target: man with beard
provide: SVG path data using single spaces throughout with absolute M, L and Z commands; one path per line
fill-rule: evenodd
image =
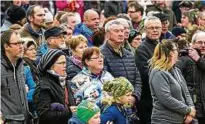
M 205 40 L 204 35 L 205 37 L 205 32 L 200 31 L 200 32 L 195 33 L 192 38 L 192 47 L 184 49 L 185 50 L 187 51 L 186 54 L 182 55 L 179 59 L 179 60 L 176 64 L 176 65 L 181 71 L 187 83 L 188 88 L 193 101 L 195 105 L 196 111 L 196 118 L 198 119 L 199 123 L 200 124 L 205 124 L 205 81 L 205 56 L 204 58 L 205 52 Z
M 25 25 L 20 32 L 22 38 L 23 37 L 30 37 L 34 39 L 37 43 L 38 47 L 39 46 L 44 42 L 44 38 L 43 33 L 44 35 L 44 30 L 42 28 L 46 27 L 45 26 L 44 22 L 45 18 L 44 19 L 45 15 L 45 12 L 42 6 L 38 5 L 34 5 L 29 7 L 26 14 L 27 14 L 27 22 L 29 23 L 25 24 Z
M 66 55 L 70 56 L 70 51 L 67 47 L 66 49 L 65 35 L 68 33 L 61 28 L 59 27 L 53 27 L 51 28 L 46 30 L 45 33 L 45 37 L 46 43 L 43 43 L 40 47 L 38 52 L 40 53 L 37 55 L 37 59 L 36 62 L 38 63 L 41 57 L 50 49 L 59 49 L 63 51 Z
M 140 45 L 136 51 L 136 64 L 140 72 L 141 77 L 142 81 L 142 91 L 141 98 L 139 106 L 139 110 L 140 124 L 149 124 L 151 123 L 152 105 L 152 99 L 150 90 L 149 85 L 149 75 L 148 77 L 149 70 L 148 65 L 148 61 L 152 56 L 154 52 L 154 50 L 157 44 L 158 44 L 159 38 L 161 34 L 162 29 L 162 25 L 160 19 L 154 16 L 150 16 L 145 19 L 144 25 L 146 36 L 146 37 L 142 43 Z
M 128 8 L 127 13 L 130 17 L 132 21 L 132 26 L 133 24 L 134 29 L 138 30 L 141 34 L 142 33 L 144 32 L 144 22 L 143 15 L 144 9 L 137 1 L 133 1 L 129 3 L 128 4 Z
M 147 5 L 146 12 L 147 15 L 149 15 L 149 13 L 153 13 L 157 12 L 166 13 L 168 15 L 168 19 L 170 24 L 169 25 L 169 30 L 170 30 L 177 25 L 177 23 L 175 15 L 173 11 L 168 8 L 166 4 L 166 0 L 153 0 L 153 4 L 151 5 Z
M 53 27 L 45 31 L 45 38 L 47 42 L 48 48 L 53 49 L 60 49 L 62 50 L 66 48 L 66 46 L 65 39 L 64 39 L 66 34 L 68 33 L 61 28 L 59 27 Z

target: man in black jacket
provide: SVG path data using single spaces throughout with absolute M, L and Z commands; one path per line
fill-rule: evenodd
M 141 92 L 141 80 L 139 72 L 135 64 L 135 60 L 133 54 L 124 48 L 123 49 L 122 45 L 124 42 L 124 32 L 125 28 L 124 27 L 120 22 L 116 20 L 112 20 L 105 25 L 105 30 L 107 38 L 107 40 L 105 44 L 101 46 L 101 51 L 102 53 L 105 57 L 104 62 L 105 62 L 104 66 L 106 70 L 112 74 L 115 78 L 118 77 L 124 77 L 128 79 L 133 85 L 135 89 L 134 95 L 135 99 L 132 100 L 137 102 L 140 100 Z
M 198 32 L 194 34 L 192 38 L 192 48 L 188 48 L 186 49 L 187 53 L 180 57 L 179 60 L 176 65 L 182 72 L 185 79 L 186 80 L 189 91 L 192 97 L 193 102 L 195 103 L 196 111 L 196 116 L 199 122 L 199 124 L 204 124 L 205 122 L 205 56 L 204 58 L 205 52 L 205 40 L 204 35 L 205 37 L 205 32 Z
M 150 16 L 145 20 L 144 25 L 146 36 L 145 40 L 142 43 L 138 48 L 136 51 L 136 64 L 140 72 L 141 77 L 142 81 L 142 93 L 140 102 L 139 111 L 140 123 L 143 124 L 150 124 L 151 122 L 152 104 L 152 99 L 150 90 L 149 85 L 149 75 L 148 77 L 149 70 L 148 65 L 148 61 L 152 56 L 154 52 L 155 46 L 158 44 L 159 38 L 161 34 L 162 29 L 162 25 L 160 19 L 154 16 Z

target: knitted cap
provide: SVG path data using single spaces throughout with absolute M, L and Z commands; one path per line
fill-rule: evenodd
M 9 21 L 12 21 L 10 22 L 15 23 L 21 20 L 26 17 L 26 13 L 23 8 L 20 7 L 15 5 L 12 5 L 8 8 L 7 13 Z
M 133 39 L 137 36 L 142 34 L 134 29 L 132 29 L 129 34 L 128 42 L 131 43 L 132 43 Z
M 171 32 L 172 32 L 173 35 L 177 37 L 178 36 L 184 33 L 186 33 L 186 30 L 184 28 L 178 27 L 174 27 Z
M 99 107 L 94 103 L 91 102 L 87 100 L 82 101 L 77 107 L 77 111 L 76 114 L 79 120 L 84 121 L 82 122 L 87 123 L 90 119 L 91 118 L 100 111 Z
M 63 51 L 61 50 L 54 49 L 50 49 L 47 53 L 44 54 L 42 58 L 41 58 L 39 63 L 37 67 L 40 72 L 43 73 L 44 73 L 51 68 L 51 67 L 61 55 L 65 55 Z
M 108 92 L 112 93 L 113 97 L 115 98 L 120 97 L 126 94 L 126 93 L 134 91 L 133 85 L 125 78 L 123 77 L 118 77 L 120 78 L 115 78 L 114 80 L 106 82 L 103 84 L 103 90 Z

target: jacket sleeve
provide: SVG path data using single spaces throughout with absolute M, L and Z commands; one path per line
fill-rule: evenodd
M 178 69 L 180 69 L 181 72 L 183 72 L 186 67 L 186 65 L 185 56 L 182 56 L 182 58 L 181 56 L 175 65 Z
M 143 84 L 141 85 L 145 85 L 146 88 L 146 86 L 149 87 L 148 81 L 149 83 L 149 77 L 148 75 L 149 71 L 148 64 L 148 60 L 150 59 L 148 54 L 147 54 L 145 49 L 143 47 L 142 45 L 142 47 L 136 50 L 136 57 L 135 59 L 136 65 L 140 73 L 142 82 Z
M 155 94 L 157 98 L 160 103 L 161 104 L 165 107 L 169 109 L 185 115 L 187 112 L 189 108 L 188 106 L 180 101 L 179 101 L 173 97 L 172 96 L 170 91 L 170 87 L 168 79 L 160 72 L 156 72 L 153 76 L 151 80 L 150 79 L 150 83 L 151 85 L 149 86 L 153 87 L 150 89 L 153 89 Z
M 67 108 L 63 109 L 65 110 L 59 111 L 55 110 L 51 110 L 51 98 L 49 89 L 43 89 L 40 91 L 39 98 L 39 102 L 37 104 L 37 110 L 40 116 L 39 119 L 43 121 L 44 122 L 52 123 L 56 123 L 68 121 L 69 118 L 71 118 L 72 114 L 70 110 Z
M 205 59 L 201 57 L 197 62 L 197 67 L 205 73 Z
M 180 76 L 180 78 L 182 78 L 181 84 L 182 82 L 183 84 L 182 83 L 183 87 L 182 87 L 184 90 L 186 102 L 188 105 L 189 106 L 194 106 L 194 104 L 190 95 L 189 91 L 187 87 L 186 81 L 183 76 L 180 70 L 176 70 L 179 72 Z
M 142 88 L 141 81 L 141 77 L 138 69 L 136 67 L 136 77 L 134 87 L 134 91 L 135 89 L 134 94 L 135 94 L 137 98 L 136 101 L 138 102 L 140 100 L 141 94 L 141 86 Z
M 109 108 L 107 109 L 102 113 L 100 117 L 101 121 L 101 124 L 107 124 L 108 120 L 110 122 L 113 122 L 115 120 L 114 115 L 112 111 L 111 112 Z
M 27 94 L 27 98 L 28 102 L 33 102 L 33 96 L 35 89 L 36 85 L 34 81 L 29 67 L 28 66 L 24 66 L 24 71 L 25 75 L 26 83 L 28 86 L 29 90 Z

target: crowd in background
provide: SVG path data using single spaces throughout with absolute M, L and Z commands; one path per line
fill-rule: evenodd
M 91 1 L 77 0 L 52 0 L 44 1 L 15 0 L 11 1 L 1 1 L 1 90 L 0 123 L 5 124 L 55 124 L 59 123 L 64 124 L 205 124 L 205 0 L 197 1 L 188 0 L 176 1 L 156 0 L 134 1 L 130 0 L 116 1 L 105 1 L 95 0 Z

